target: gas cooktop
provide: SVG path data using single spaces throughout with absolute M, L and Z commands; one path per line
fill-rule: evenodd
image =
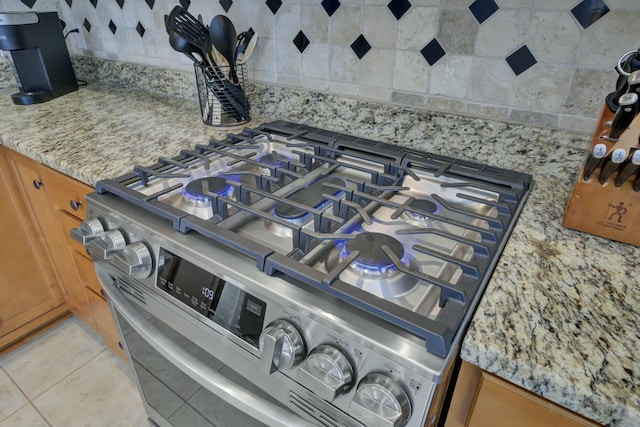
M 454 337 L 474 310 L 533 184 L 530 175 L 283 121 L 276 121 L 183 151 L 171 158 L 160 157 L 155 165 L 135 167 L 132 173 L 96 183 L 97 193 L 110 193 L 172 222 L 173 228 L 183 233 L 198 233 L 255 260 L 257 268 L 269 275 L 278 275 L 301 287 L 314 287 L 425 340 L 427 350 L 444 358 L 449 353 Z

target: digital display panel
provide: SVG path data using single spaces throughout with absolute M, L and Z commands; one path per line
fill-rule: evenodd
M 164 249 L 160 249 L 160 261 L 158 271 L 157 287 L 196 311 L 206 316 L 244 340 L 257 347 L 259 336 L 262 331 L 266 309 L 266 303 L 218 277 Z

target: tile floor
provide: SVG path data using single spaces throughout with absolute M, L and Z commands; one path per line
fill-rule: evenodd
M 132 375 L 127 364 L 109 350 L 96 334 L 75 317 L 71 317 L 35 339 L 0 358 L 0 427 L 55 427 L 150 426 L 145 413 Z

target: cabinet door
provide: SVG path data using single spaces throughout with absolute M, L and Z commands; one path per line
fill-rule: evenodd
M 0 198 L 3 202 L 0 212 L 0 348 L 3 348 L 66 313 L 64 302 L 64 295 L 59 286 L 47 251 L 39 229 L 34 222 L 20 188 L 20 183 L 13 177 L 11 165 L 6 156 L 6 149 L 0 146 Z

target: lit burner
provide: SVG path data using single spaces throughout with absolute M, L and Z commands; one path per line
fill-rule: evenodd
M 434 202 L 428 199 L 416 199 L 409 203 L 408 207 L 412 208 L 426 212 L 433 213 L 437 211 L 438 207 Z M 423 221 L 429 218 L 426 216 L 412 211 L 406 210 L 406 214 L 412 219 Z
M 183 191 L 183 195 L 186 202 L 193 206 L 202 207 L 206 207 L 211 206 L 211 199 L 204 194 L 208 192 L 223 196 L 230 196 L 233 191 L 233 187 L 227 183 L 225 179 L 220 177 L 207 177 L 193 180 L 187 184 Z
M 282 167 L 289 159 L 285 156 L 278 153 L 274 152 L 272 153 L 268 153 L 262 156 L 257 159 L 259 162 L 264 163 L 270 166 L 277 167 Z
M 404 247 L 399 241 L 392 237 L 381 233 L 370 232 L 360 233 L 355 239 L 347 241 L 344 249 L 346 252 L 345 257 L 357 250 L 360 253 L 352 265 L 354 269 L 367 274 L 377 274 L 386 275 L 396 272 L 396 268 L 393 262 L 381 247 L 386 246 L 398 259 L 402 259 L 404 255 Z

